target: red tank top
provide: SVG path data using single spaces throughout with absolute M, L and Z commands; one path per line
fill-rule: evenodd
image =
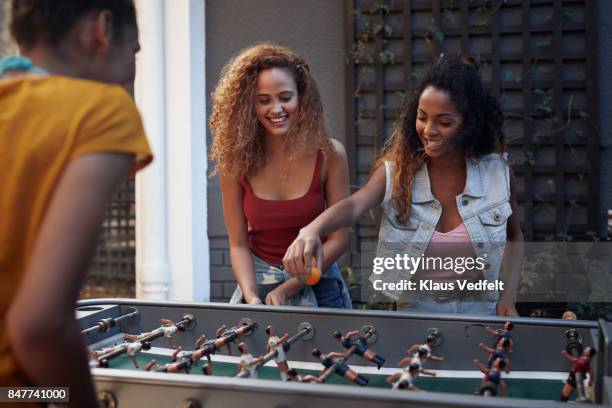
M 319 214 L 325 210 L 325 194 L 321 187 L 321 170 L 323 155 L 320 150 L 317 154 L 313 177 L 309 188 L 306 194 L 299 198 L 288 200 L 268 200 L 259 198 L 254 195 L 250 185 L 244 178 L 239 179 L 244 190 L 243 199 L 243 210 L 248 222 L 248 233 L 251 251 L 260 258 L 273 265 L 281 265 L 283 257 L 288 247 L 298 235 L 300 229 L 315 219 Z

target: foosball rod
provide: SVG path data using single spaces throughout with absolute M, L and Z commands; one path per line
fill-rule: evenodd
M 219 335 L 219 337 L 213 340 L 206 341 L 199 349 L 194 350 L 193 355 L 197 361 L 198 360 L 206 356 L 214 354 L 224 345 L 228 346 L 238 338 L 242 336 L 247 335 L 257 329 L 257 322 L 252 322 L 226 330 Z M 218 347 L 217 343 L 222 344 Z
M 120 322 L 124 320 L 138 317 L 139 313 L 135 308 L 134 311 L 118 317 L 114 318 L 105 318 L 100 320 L 96 325 L 81 331 L 81 334 L 86 335 L 95 332 L 105 333 Z
M 288 351 L 291 345 L 302 338 L 308 334 L 312 331 L 312 327 L 308 326 L 301 329 L 294 335 L 276 346 L 283 346 L 285 351 Z M 265 365 L 269 361 L 278 356 L 278 350 L 275 346 L 275 349 L 268 353 L 263 356 L 263 360 L 259 363 L 254 366 L 259 367 Z M 243 370 L 234 377 L 238 378 L 248 378 L 249 374 L 249 370 Z
M 151 342 L 154 340 L 164 336 L 164 326 L 157 328 L 149 334 L 142 337 L 137 340 L 142 343 L 147 342 Z M 179 330 L 185 330 L 187 326 L 188 326 L 194 321 L 193 316 L 189 315 L 185 315 L 179 322 L 174 323 L 174 326 Z
M 335 362 L 328 368 L 318 377 L 322 381 L 320 382 L 325 382 L 335 371 L 338 366 L 342 363 L 346 363 L 347 360 L 353 355 L 357 348 L 357 344 L 355 344 L 348 349 L 344 354 L 339 360 Z M 369 327 L 362 336 L 366 340 L 371 337 L 374 333 L 373 329 Z
M 159 328 L 154 330 L 148 335 L 141 337 L 136 341 L 142 344 L 146 342 L 150 343 L 156 339 L 164 336 L 163 326 Z M 101 363 L 104 360 L 108 361 L 117 357 L 127 352 L 127 342 L 122 344 L 126 346 L 120 348 L 98 358 Z M 189 315 L 185 315 L 182 320 L 174 324 L 177 328 L 185 329 L 186 325 L 187 326 L 193 322 L 193 317 Z

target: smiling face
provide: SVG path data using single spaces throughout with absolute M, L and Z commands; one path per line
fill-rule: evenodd
M 425 149 L 425 153 L 431 158 L 442 157 L 446 155 L 455 153 L 451 140 L 460 128 L 463 122 L 462 116 L 458 111 L 452 102 L 449 93 L 432 86 L 427 86 L 420 96 L 416 120 L 416 130 L 421 142 Z
M 258 119 L 263 126 L 267 135 L 280 136 L 286 135 L 297 114 L 299 105 L 298 96 L 297 85 L 291 72 L 286 69 L 278 68 L 271 68 L 260 72 L 257 79 L 255 107 Z

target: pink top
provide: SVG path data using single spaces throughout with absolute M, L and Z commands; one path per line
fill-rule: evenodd
M 423 257 L 430 262 L 430 266 L 425 269 L 418 269 L 414 277 L 416 280 L 429 279 L 443 282 L 450 281 L 454 281 L 458 279 L 475 280 L 482 278 L 482 272 L 476 268 L 466 269 L 462 274 L 460 269 L 453 270 L 436 268 L 441 263 L 432 261 L 435 258 L 441 258 L 443 264 L 447 262 L 450 257 L 455 259 L 454 265 L 461 265 L 457 262 L 457 258 L 476 258 L 476 256 L 465 224 L 462 223 L 452 230 L 444 233 L 435 230 Z
M 469 235 L 464 223 L 462 223 L 452 230 L 445 233 L 434 231 L 430 244 L 441 243 L 467 243 L 471 242 Z

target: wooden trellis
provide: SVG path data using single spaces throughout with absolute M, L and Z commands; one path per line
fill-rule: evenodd
M 347 82 L 347 140 L 353 184 L 363 184 L 384 141 L 390 135 L 402 99 L 407 96 L 422 73 L 443 53 L 447 55 L 467 54 L 478 57 L 483 64 L 481 70 L 484 80 L 501 103 L 506 118 L 504 127 L 508 150 L 516 176 L 521 220 L 526 240 L 591 240 L 600 232 L 602 221 L 599 203 L 599 153 L 600 145 L 597 113 L 597 70 L 595 2 L 586 0 L 488 0 L 376 1 L 346 0 L 349 16 L 346 23 L 348 57 Z M 358 239 L 376 240 L 377 228 L 370 216 L 360 222 Z
M 86 295 L 97 296 L 120 296 L 125 297 L 134 296 L 135 274 L 135 181 L 133 177 L 122 184 L 107 209 L 100 240 L 86 280 Z

